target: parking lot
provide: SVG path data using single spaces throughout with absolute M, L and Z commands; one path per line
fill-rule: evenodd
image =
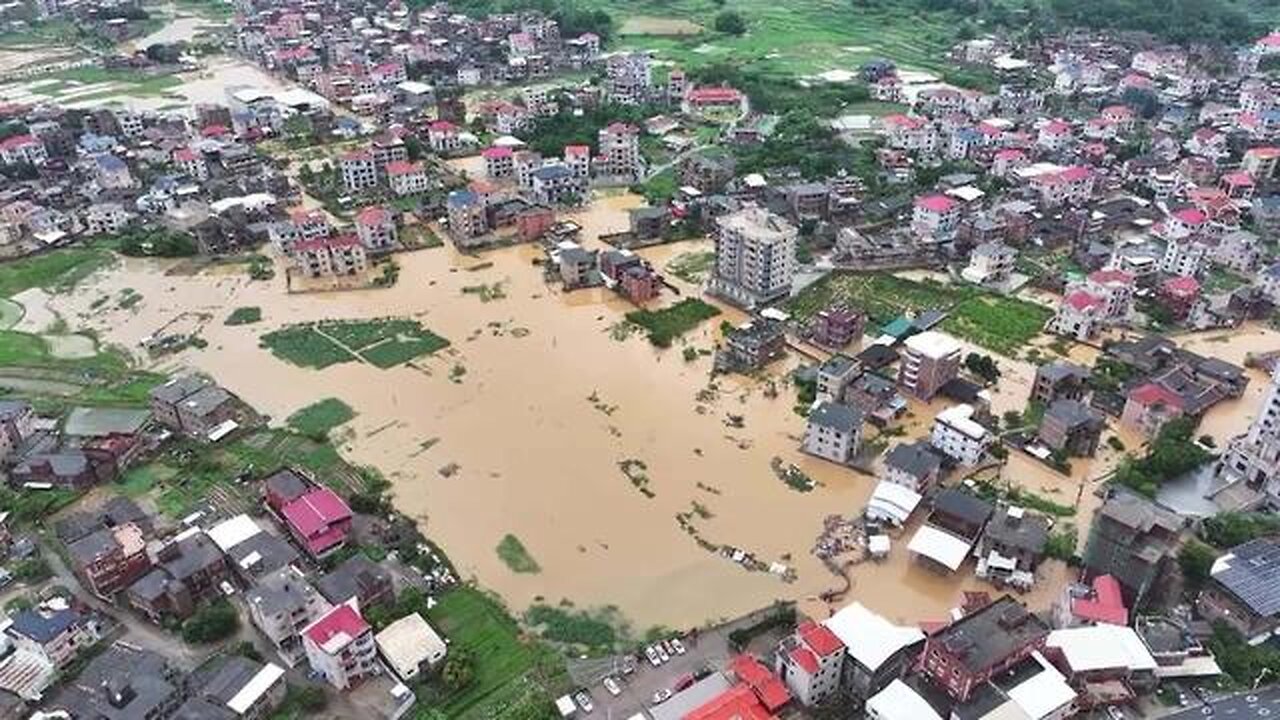
M 672 689 L 681 678 L 708 669 L 716 672 L 726 666 L 732 654 L 728 640 L 729 634 L 739 627 L 746 627 L 758 622 L 771 609 L 760 611 L 715 628 L 679 637 L 687 652 L 683 655 L 675 655 L 658 667 L 652 666 L 641 650 L 634 658 L 635 671 L 624 675 L 622 670 L 626 663 L 624 656 L 571 661 L 569 671 L 576 685 L 586 689 L 591 696 L 594 709 L 592 715 L 624 720 L 653 705 L 653 694 L 664 689 Z M 614 697 L 601 685 L 605 676 L 614 676 L 618 681 L 622 692 Z

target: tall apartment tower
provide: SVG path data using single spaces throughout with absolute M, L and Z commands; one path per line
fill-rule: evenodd
M 1252 487 L 1264 489 L 1273 504 L 1280 499 L 1280 365 L 1273 372 L 1270 384 L 1265 393 L 1257 415 L 1246 432 L 1232 440 L 1216 469 L 1217 475 L 1227 479 L 1246 482 Z
M 795 257 L 798 229 L 784 218 L 758 206 L 750 206 L 718 218 L 715 244 L 716 262 L 710 288 L 712 292 L 743 308 L 752 309 L 789 297 L 796 264 Z

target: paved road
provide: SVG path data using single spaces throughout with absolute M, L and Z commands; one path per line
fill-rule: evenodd
M 1211 699 L 1208 703 L 1178 710 L 1163 716 L 1166 720 L 1202 720 L 1206 718 L 1216 718 L 1222 720 L 1280 720 L 1280 685 L 1273 685 L 1254 692 L 1242 692 Z

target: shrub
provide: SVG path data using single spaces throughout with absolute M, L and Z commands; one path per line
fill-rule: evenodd
M 235 633 L 239 626 L 238 616 L 233 606 L 224 599 L 200 607 L 182 626 L 181 632 L 183 640 L 189 644 L 199 644 L 215 642 L 229 637 Z

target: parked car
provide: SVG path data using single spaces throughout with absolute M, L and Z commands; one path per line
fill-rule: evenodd
M 670 655 L 664 647 L 660 644 L 656 644 L 654 647 L 658 655 L 662 662 L 666 662 L 670 660 Z
M 677 654 L 673 646 L 669 640 L 663 640 L 661 643 L 662 648 L 671 656 L 675 656 Z
M 621 689 L 617 681 L 612 677 L 604 677 L 603 684 L 607 691 L 613 696 L 617 696 L 621 693 Z
M 679 677 L 674 684 L 674 691 L 679 692 L 691 686 L 696 682 L 695 676 L 691 673 L 687 673 Z
M 659 666 L 662 661 L 657 651 L 653 646 L 645 647 L 645 654 L 651 664 L 655 667 Z
M 575 695 L 575 699 L 580 708 L 586 713 L 590 713 L 593 711 L 594 707 L 589 695 L 584 691 L 580 691 Z
M 686 649 L 682 642 L 677 638 L 672 638 L 671 643 L 672 647 L 677 655 L 683 655 L 686 653 Z
M 653 704 L 656 705 L 663 703 L 671 697 L 673 693 L 670 689 L 664 688 L 655 692 L 653 696 Z

